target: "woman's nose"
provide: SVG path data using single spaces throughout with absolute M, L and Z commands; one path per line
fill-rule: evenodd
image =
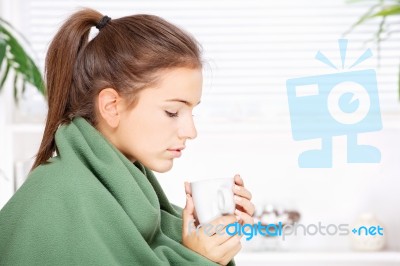
M 190 118 L 184 121 L 184 122 L 180 128 L 178 133 L 179 137 L 180 138 L 189 139 L 193 139 L 197 137 L 197 131 L 194 123 L 193 116 L 190 116 Z

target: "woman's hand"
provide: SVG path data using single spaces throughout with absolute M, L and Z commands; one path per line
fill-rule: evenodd
M 198 228 L 195 224 L 194 209 L 194 205 L 193 200 L 190 194 L 186 194 L 186 205 L 183 211 L 183 215 L 182 242 L 184 246 L 213 261 L 222 265 L 227 265 L 241 249 L 241 244 L 240 240 L 243 235 L 238 235 L 236 234 L 232 236 L 225 232 L 225 227 L 230 224 L 237 222 L 236 216 L 230 215 L 220 217 L 207 224 L 208 229 L 202 227 Z
M 249 224 L 253 225 L 254 223 L 253 215 L 255 211 L 255 207 L 253 203 L 251 202 L 252 194 L 244 187 L 244 183 L 242 178 L 237 174 L 234 178 L 234 182 L 235 184 L 233 188 L 235 202 L 236 204 L 236 208 L 235 213 L 239 218 L 240 216 L 240 222 L 242 225 L 245 224 Z
M 242 178 L 238 174 L 234 176 L 234 183 L 233 189 L 236 206 L 235 214 L 240 218 L 239 222 L 243 225 L 244 224 L 254 224 L 254 220 L 252 217 L 255 211 L 255 205 L 251 202 L 252 194 L 244 187 L 244 183 Z M 189 183 L 185 181 L 185 192 L 191 196 L 191 188 Z M 196 227 L 198 224 L 196 215 L 194 213 L 195 222 Z
M 186 205 L 183 211 L 183 220 L 182 241 L 183 245 L 192 250 L 217 263 L 224 265 L 228 264 L 241 249 L 240 239 L 244 234 L 231 236 L 225 233 L 225 227 L 230 224 L 237 222 L 244 224 L 254 224 L 253 215 L 255 211 L 255 207 L 251 200 L 252 196 L 250 192 L 244 187 L 244 183 L 242 179 L 239 175 L 235 175 L 233 188 L 234 198 L 236 204 L 236 208 L 235 212 L 236 216 L 230 215 L 220 217 L 211 222 L 212 228 L 206 232 L 202 227 L 198 228 L 197 218 L 195 214 L 194 205 L 191 195 L 191 190 L 189 182 L 185 182 L 186 201 Z M 217 229 L 219 224 L 223 228 Z

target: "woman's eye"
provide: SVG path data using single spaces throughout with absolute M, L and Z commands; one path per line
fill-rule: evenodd
M 178 117 L 178 112 L 174 113 L 166 111 L 164 112 L 170 117 Z

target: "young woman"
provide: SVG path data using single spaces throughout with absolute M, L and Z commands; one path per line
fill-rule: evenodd
M 186 141 L 197 137 L 191 110 L 200 102 L 202 88 L 202 63 L 198 43 L 184 31 L 156 16 L 148 15 L 137 15 L 112 19 L 89 8 L 72 15 L 60 29 L 50 45 L 46 60 L 46 75 L 49 110 L 44 135 L 33 169 L 25 183 L 0 212 L 0 265 L 192 265 L 234 264 L 233 258 L 240 250 L 240 236 L 198 233 L 188 230 L 188 224 L 196 219 L 189 185 L 185 184 L 187 198 L 184 210 L 169 202 L 152 171 L 165 172 L 171 169 L 174 159 L 179 157 L 184 149 Z M 234 191 L 237 201 L 236 215 L 219 217 L 212 223 L 228 225 L 240 219 L 240 223 L 252 223 L 253 206 L 250 192 L 244 187 L 242 179 L 238 175 L 234 178 L 236 185 Z M 92 40 L 88 40 L 89 32 L 94 26 L 100 31 Z

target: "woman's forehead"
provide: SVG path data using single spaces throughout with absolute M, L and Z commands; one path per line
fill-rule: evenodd
M 185 104 L 189 106 L 193 106 L 197 105 L 200 101 L 202 90 L 202 74 L 200 69 L 177 68 L 177 69 L 168 70 L 164 72 L 157 83 L 155 87 L 142 91 L 146 96 L 150 97 L 166 102 L 180 102 Z

